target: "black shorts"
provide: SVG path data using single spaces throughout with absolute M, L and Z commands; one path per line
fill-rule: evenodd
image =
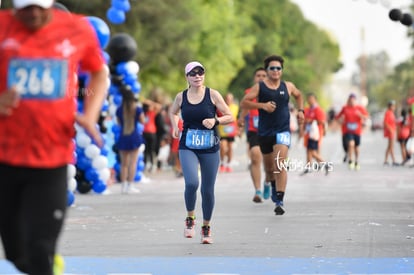
M 355 144 L 355 146 L 359 146 L 360 145 L 360 141 L 361 139 L 360 135 L 349 133 L 345 133 L 343 136 L 343 138 L 344 144 L 348 145 L 351 140 L 354 140 Z
M 264 154 L 268 154 L 273 152 L 273 147 L 276 143 L 276 138 L 273 136 L 258 136 L 258 138 L 260 149 L 263 155 Z
M 220 140 L 225 140 L 229 142 L 234 142 L 235 141 L 235 137 L 221 137 Z
M 308 139 L 307 148 L 307 149 L 312 150 L 318 150 L 318 148 L 319 142 L 316 140 L 312 139 Z
M 249 145 L 249 149 L 253 148 L 251 147 L 259 146 L 259 138 L 257 132 L 253 131 L 248 131 L 247 134 L 247 140 Z

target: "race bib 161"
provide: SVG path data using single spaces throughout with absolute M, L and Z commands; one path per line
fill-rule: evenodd
M 215 139 L 214 130 L 203 130 L 193 129 L 189 129 L 187 130 L 186 139 L 186 146 L 191 149 L 208 149 L 213 147 L 214 145 Z

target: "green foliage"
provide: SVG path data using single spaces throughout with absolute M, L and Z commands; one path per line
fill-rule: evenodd
M 413 87 L 414 81 L 414 76 L 412 72 L 414 64 L 414 60 L 412 59 L 396 66 L 393 73 L 388 75 L 385 79 L 372 88 L 370 96 L 370 100 L 372 104 L 371 108 L 375 110 L 381 109 L 385 108 L 389 100 L 394 100 L 398 103 L 398 107 L 406 107 L 406 99 L 414 95 Z
M 137 41 L 138 53 L 135 59 L 140 65 L 139 80 L 143 88 L 142 93 L 146 96 L 153 88 L 160 88 L 172 96 L 186 87 L 184 75 L 184 66 L 188 61 L 199 60 L 206 68 L 206 84 L 224 93 L 232 91 L 238 99 L 251 84 L 253 72 L 257 67 L 262 66 L 265 57 L 272 54 L 282 55 L 286 59 L 284 78 L 295 83 L 300 90 L 318 92 L 325 79 L 339 68 L 339 46 L 327 33 L 305 19 L 298 6 L 287 0 L 259 0 L 255 1 L 241 0 L 142 0 L 138 1 L 130 0 L 131 9 L 126 15 L 126 23 L 116 26 L 108 22 L 106 13 L 111 4 L 111 0 L 90 0 L 86 1 L 62 0 L 60 2 L 73 12 L 102 18 L 109 25 L 112 35 L 123 31 L 129 34 Z

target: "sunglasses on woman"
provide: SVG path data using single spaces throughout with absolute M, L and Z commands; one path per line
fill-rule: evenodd
M 205 72 L 203 71 L 205 70 L 194 70 L 190 71 L 187 75 L 188 76 L 195 77 L 196 75 L 203 76 Z

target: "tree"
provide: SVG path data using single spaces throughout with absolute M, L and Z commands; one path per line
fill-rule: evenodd
M 287 0 L 260 0 L 256 1 L 240 0 L 187 0 L 183 1 L 167 0 L 151 0 L 131 1 L 131 9 L 126 15 L 125 24 L 113 25 L 105 17 L 111 1 L 93 0 L 84 1 L 60 0 L 70 11 L 100 18 L 107 22 L 112 34 L 123 32 L 130 34 L 137 41 L 138 51 L 135 59 L 140 65 L 139 79 L 144 96 L 155 87 L 162 89 L 172 96 L 186 87 L 184 76 L 184 66 L 188 61 L 197 60 L 206 66 L 206 83 L 224 93 L 230 90 L 237 96 L 242 94 L 245 88 L 251 85 L 252 74 L 255 68 L 262 65 L 263 59 L 270 54 L 279 54 L 285 57 L 286 63 L 285 78 L 294 82 L 302 89 L 318 92 L 325 79 L 339 68 L 339 45 L 325 32 L 304 18 L 298 6 Z

